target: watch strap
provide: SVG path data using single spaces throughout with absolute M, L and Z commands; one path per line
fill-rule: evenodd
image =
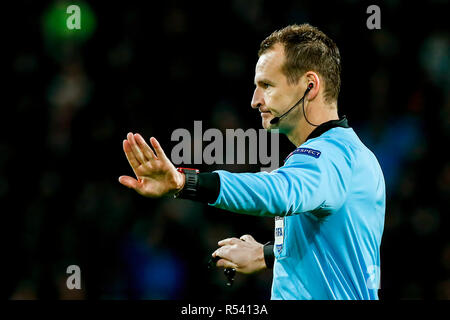
M 273 250 L 274 245 L 272 241 L 265 243 L 263 249 L 264 254 L 264 258 L 266 265 L 267 268 L 272 269 L 273 267 L 275 258 Z
M 182 173 L 185 174 L 185 183 L 182 189 L 174 195 L 174 198 L 187 199 L 194 199 L 197 197 L 198 185 L 198 179 L 199 169 L 185 168 L 179 167 L 181 168 L 177 168 L 177 171 Z

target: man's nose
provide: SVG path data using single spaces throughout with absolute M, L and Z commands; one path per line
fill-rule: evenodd
M 260 91 L 256 88 L 253 95 L 251 103 L 251 107 L 255 109 L 259 108 L 260 106 L 264 105 L 264 100 L 262 95 Z

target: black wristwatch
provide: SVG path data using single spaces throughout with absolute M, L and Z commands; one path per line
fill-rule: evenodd
M 174 195 L 174 198 L 189 199 L 195 199 L 197 195 L 198 187 L 198 179 L 199 169 L 185 168 L 179 167 L 181 168 L 177 168 L 177 171 L 185 174 L 185 183 L 182 189 Z

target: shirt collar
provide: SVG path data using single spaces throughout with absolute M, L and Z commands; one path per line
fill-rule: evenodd
M 306 141 L 310 139 L 315 138 L 319 136 L 325 132 L 333 128 L 337 127 L 350 128 L 348 124 L 348 122 L 346 117 L 345 115 L 340 118 L 341 119 L 335 120 L 331 120 L 324 123 L 323 123 L 315 128 L 309 135 L 306 140 Z M 285 159 L 284 162 L 286 162 L 288 158 L 294 154 L 297 150 L 301 148 L 301 146 L 292 151 Z
M 324 123 L 323 123 L 315 128 L 309 135 L 306 140 L 306 141 L 310 139 L 315 138 L 321 135 L 325 132 L 333 128 L 337 127 L 350 128 L 348 124 L 348 122 L 346 117 L 345 115 L 340 118 L 341 119 L 335 120 L 331 120 Z

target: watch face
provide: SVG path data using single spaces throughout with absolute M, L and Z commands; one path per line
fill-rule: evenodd
M 190 173 L 195 172 L 197 175 L 199 172 L 199 170 L 198 169 L 190 168 L 179 167 L 178 169 L 177 167 L 177 171 L 183 173 Z

